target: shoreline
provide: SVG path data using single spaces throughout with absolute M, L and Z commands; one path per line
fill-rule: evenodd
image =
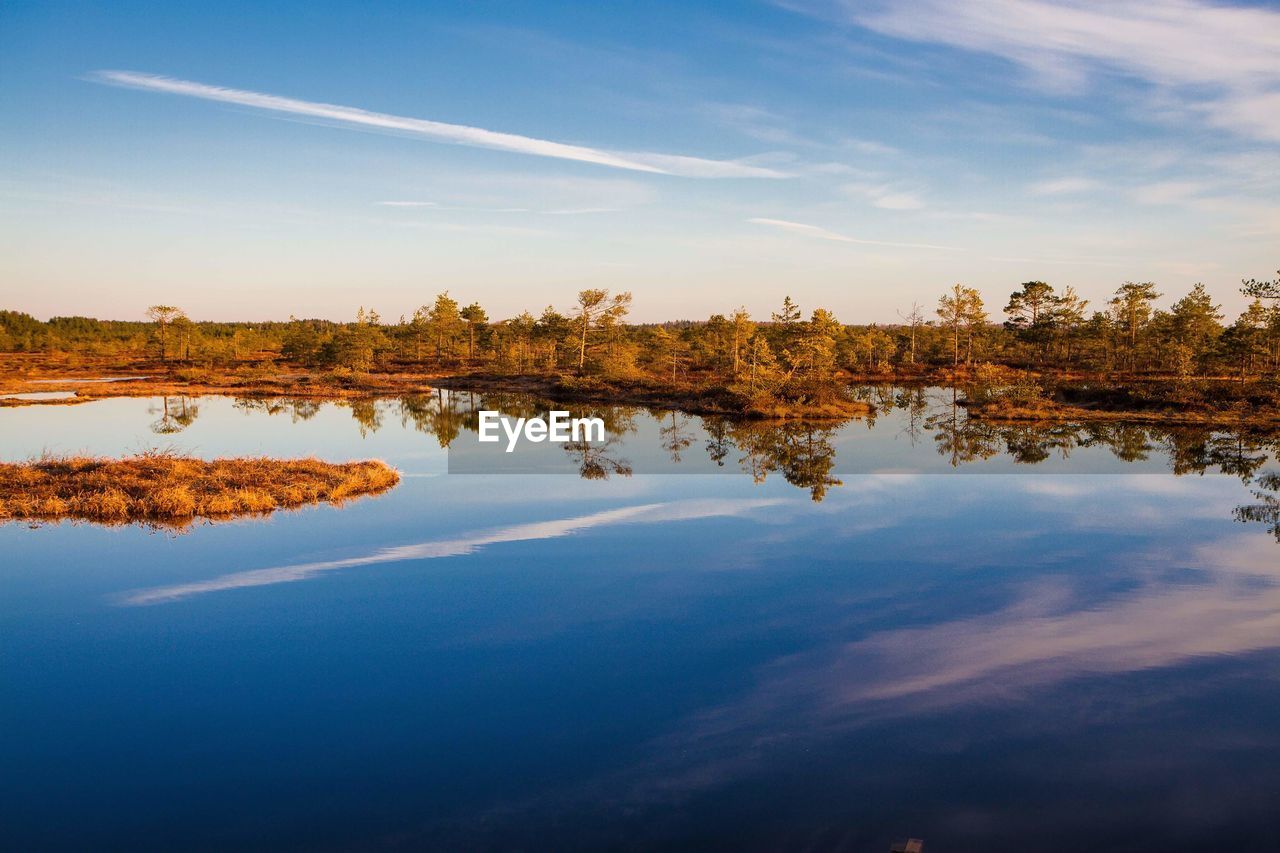
M 234 396 L 253 399 L 280 397 L 321 401 L 428 394 L 443 389 L 459 392 L 527 394 L 547 401 L 605 405 L 627 405 L 749 420 L 790 420 L 841 421 L 875 413 L 874 403 L 827 394 L 824 399 L 756 398 L 714 382 L 663 382 L 649 378 L 615 379 L 554 373 L 497 373 L 477 371 L 404 370 L 364 373 L 309 371 L 287 367 L 275 370 L 263 364 L 222 371 L 146 362 L 51 364 L 44 360 L 24 366 L 25 358 L 0 359 L 0 394 L 70 393 L 60 398 L 0 397 L 0 408 L 73 405 L 114 397 L 185 396 Z M 846 392 L 854 385 L 892 385 L 905 388 L 938 387 L 959 389 L 959 402 L 973 419 L 997 422 L 1125 421 L 1148 424 L 1280 428 L 1280 404 L 1266 380 L 1244 385 L 1225 377 L 1176 381 L 1164 376 L 1112 377 L 1007 372 L 1003 378 L 1049 384 L 1044 399 L 1022 402 L 1000 400 L 980 402 L 964 396 L 977 380 L 973 373 L 948 368 L 908 373 L 840 373 L 838 387 Z
M 1106 421 L 1150 425 L 1280 429 L 1280 413 L 1255 414 L 1224 412 L 1166 412 L 1142 410 L 1113 410 L 1054 404 L 1047 408 L 1031 408 L 978 405 L 960 401 L 971 419 L 994 423 L 1053 423 Z

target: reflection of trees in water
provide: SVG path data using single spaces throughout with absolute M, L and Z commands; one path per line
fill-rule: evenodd
M 315 417 L 321 408 L 321 404 L 314 400 L 307 399 L 293 401 L 290 412 L 293 422 L 308 421 Z
M 637 419 L 642 410 L 638 407 L 626 406 L 591 405 L 580 405 L 563 407 L 570 412 L 570 417 L 587 418 L 600 418 L 604 424 L 606 435 L 620 437 L 638 432 L 638 423 Z
M 157 414 L 161 416 L 150 424 L 150 428 L 152 432 L 163 435 L 175 434 L 189 427 L 199 415 L 199 407 L 190 401 L 188 397 L 182 396 L 175 398 L 164 396 L 160 407 L 151 407 L 148 411 L 152 414 Z
M 779 472 L 788 483 L 809 490 L 814 501 L 821 501 L 829 487 L 843 484 L 833 473 L 836 455 L 831 439 L 838 428 L 794 421 L 779 423 L 742 422 L 734 424 L 726 422 L 729 439 L 744 453 L 738 463 L 757 483 L 765 481 L 768 473 Z
M 518 407 L 529 413 L 520 415 L 527 418 L 541 409 L 518 395 L 482 395 L 472 392 L 457 392 L 438 388 L 433 392 L 426 394 L 408 395 L 399 399 L 399 410 L 402 426 L 412 425 L 415 430 L 435 437 L 442 448 L 448 448 L 464 429 L 473 432 L 478 431 L 480 409 L 497 409 L 505 413 Z
M 1270 456 L 1268 452 L 1276 452 L 1277 442 L 1263 436 L 1251 435 L 1247 432 L 1227 433 L 1196 429 L 1178 429 L 1168 431 L 1162 438 L 1170 458 L 1175 474 L 1200 473 L 1213 469 L 1239 477 L 1247 483 Z
M 722 418 L 704 418 L 703 427 L 708 437 L 705 447 L 709 458 L 719 467 L 724 467 L 724 461 L 735 446 L 730 436 L 728 423 Z
M 622 445 L 623 436 L 635 433 L 638 429 L 637 418 L 641 410 L 637 407 L 594 405 L 589 404 L 563 408 L 574 418 L 600 418 L 604 423 L 606 439 L 602 442 L 572 441 L 565 444 L 564 449 L 576 466 L 583 479 L 602 480 L 614 475 L 629 477 L 634 471 L 629 460 L 616 455 Z M 552 406 L 549 405 L 537 414 L 544 416 Z
M 1082 444 L 1078 427 L 1061 423 L 1040 424 L 1023 422 L 1002 424 L 970 418 L 954 399 L 942 411 L 924 419 L 923 428 L 932 433 L 939 454 L 948 458 L 952 468 L 1004 454 L 1018 464 L 1035 465 L 1053 457 L 1068 458 L 1072 449 Z M 914 400 L 909 403 L 917 412 L 926 404 L 920 400 Z
M 591 405 L 560 406 L 528 395 L 500 392 L 452 392 L 439 389 L 431 394 L 405 396 L 399 400 L 402 424 L 435 436 L 441 447 L 448 448 L 463 430 L 478 432 L 480 410 L 498 411 L 503 417 L 513 420 L 520 419 L 547 418 L 552 409 L 569 411 L 571 418 L 597 417 L 604 421 L 606 437 L 604 442 L 572 441 L 563 447 L 584 479 L 607 479 L 610 475 L 631 476 L 632 467 L 629 461 L 616 455 L 622 436 L 636 432 L 638 407 Z
M 292 422 L 308 421 L 320 411 L 324 404 L 312 399 L 280 397 L 282 398 L 236 398 L 233 402 L 234 407 L 245 412 L 253 412 L 260 411 L 270 415 L 285 413 L 290 415 Z
M 902 430 L 914 447 L 922 437 L 929 404 L 928 398 L 923 387 L 896 389 L 888 401 L 893 407 L 906 413 L 906 423 Z
M 1075 428 L 1069 425 L 1061 424 L 1038 426 L 1019 424 L 998 429 L 999 440 L 1004 444 L 1005 452 L 1017 462 L 1023 464 L 1035 464 L 1047 460 L 1055 454 L 1064 459 L 1070 457 L 1070 452 L 1078 443 Z
M 1083 447 L 1101 446 L 1107 448 L 1119 459 L 1126 462 L 1135 462 L 1147 460 L 1155 445 L 1152 440 L 1150 428 L 1142 425 L 1127 424 L 1112 422 L 1101 422 L 1076 428 L 1080 431 L 1077 443 Z
M 949 458 L 952 467 L 957 467 L 961 464 L 992 457 L 1000 453 L 996 428 L 989 423 L 970 419 L 958 404 L 954 388 L 950 405 L 942 412 L 929 417 L 924 422 L 926 429 L 933 432 L 939 454 Z
M 620 455 L 625 437 L 637 433 L 642 415 L 655 419 L 660 447 L 677 463 L 689 461 L 684 452 L 702 440 L 709 460 L 721 469 L 734 456 L 744 472 L 760 483 L 773 472 L 821 500 L 829 487 L 839 484 L 833 439 L 848 423 L 740 421 L 710 416 L 695 418 L 677 412 L 598 404 L 561 405 L 524 394 L 435 391 L 401 397 L 396 402 L 402 425 L 433 436 L 446 449 L 464 431 L 477 432 L 479 410 L 495 410 L 510 418 L 542 418 L 553 409 L 567 409 L 573 417 L 598 417 L 605 423 L 606 442 L 571 442 L 563 447 L 582 477 L 593 479 L 631 475 L 632 464 Z M 1127 463 L 1165 456 L 1177 475 L 1218 471 L 1250 480 L 1261 466 L 1280 451 L 1280 436 L 1249 430 L 1232 431 L 1191 426 L 1166 427 L 1114 422 L 1068 423 L 997 423 L 969 418 L 953 392 L 937 388 L 878 386 L 856 389 L 855 395 L 879 407 L 883 429 L 886 413 L 897 412 L 902 423 L 900 432 L 913 443 L 931 434 L 937 450 L 954 468 L 1004 454 L 1020 464 L 1035 465 L 1055 457 L 1067 459 L 1075 448 L 1102 448 Z M 324 404 L 302 398 L 236 399 L 237 408 L 271 414 L 288 413 L 295 421 L 312 419 Z M 350 408 L 363 436 L 378 430 L 391 401 L 368 399 L 336 402 Z M 176 432 L 194 420 L 199 410 L 185 398 L 164 399 L 157 432 Z
M 673 462 L 678 463 L 682 460 L 681 453 L 693 443 L 693 436 L 688 432 L 690 420 L 688 416 L 678 413 L 673 410 L 661 417 L 659 432 L 661 445 L 668 454 Z
M 628 477 L 633 473 L 630 461 L 613 455 L 619 445 L 619 435 L 606 433 L 607 437 L 604 442 L 571 441 L 563 445 L 565 451 L 574 462 L 582 479 L 603 480 L 612 475 Z
M 913 442 L 931 433 L 938 450 L 955 467 L 1004 454 L 1024 465 L 1034 465 L 1055 457 L 1067 459 L 1076 447 L 1103 447 L 1122 460 L 1131 462 L 1149 459 L 1154 452 L 1165 451 L 1176 474 L 1218 470 L 1247 477 L 1267 459 L 1267 448 L 1274 450 L 1276 442 L 1244 434 L 1183 427 L 1175 429 L 1109 422 L 1085 424 L 1020 422 L 1006 425 L 970 418 L 952 393 L 942 399 L 936 389 L 883 387 L 860 390 L 861 397 L 886 411 L 902 411 L 906 423 L 902 430 Z M 833 438 L 845 424 L 747 421 L 708 416 L 700 418 L 706 456 L 719 468 L 736 452 L 741 469 L 759 483 L 775 471 L 794 485 L 809 489 L 815 500 L 821 500 L 830 486 L 839 484 Z M 645 411 L 634 407 L 595 405 L 570 409 L 574 417 L 601 417 L 610 440 L 603 446 L 566 445 L 583 475 L 595 478 L 632 473 L 630 463 L 614 457 L 623 436 L 636 431 L 636 418 Z M 678 463 L 685 461 L 684 452 L 698 440 L 698 421 L 680 413 L 652 409 L 646 413 L 657 421 L 660 446 Z M 486 395 L 480 407 L 499 410 L 508 417 L 544 417 L 554 404 L 519 395 Z
M 473 419 L 477 416 L 466 408 L 474 403 L 473 395 L 460 395 L 448 392 L 443 389 L 436 389 L 435 393 L 403 396 L 399 399 L 398 405 L 402 426 L 412 425 L 415 430 L 435 437 L 441 448 L 448 448 L 461 432 L 469 418 Z
M 343 401 L 351 410 L 352 416 L 359 426 L 359 430 L 362 438 L 366 437 L 371 433 L 376 433 L 383 424 L 381 408 L 377 399 L 362 398 Z
M 1202 473 L 1212 470 L 1249 479 L 1270 455 L 1280 451 L 1280 436 L 1241 430 L 1225 430 L 1191 426 L 1163 426 L 1105 421 L 1084 423 L 1058 422 L 1025 422 L 1003 423 L 968 418 L 963 407 L 953 397 L 936 408 L 922 423 L 924 430 L 932 433 L 940 455 L 948 457 L 953 467 L 1003 454 L 1022 464 L 1036 464 L 1052 457 L 1069 458 L 1074 448 L 1104 448 L 1125 463 L 1147 461 L 1155 451 L 1163 451 L 1174 474 Z M 903 430 L 913 441 L 919 433 L 918 416 L 930 407 L 923 389 L 901 391 L 894 399 L 894 407 L 906 413 L 907 426 Z
M 1253 495 L 1260 503 L 1237 507 L 1234 511 L 1234 517 L 1241 522 L 1256 522 L 1265 524 L 1280 544 L 1280 473 L 1270 472 L 1259 477 L 1255 483 L 1262 488 L 1253 490 Z

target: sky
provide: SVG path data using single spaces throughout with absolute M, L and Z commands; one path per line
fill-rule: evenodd
M 479 301 L 495 320 L 551 304 L 565 311 L 584 287 L 632 291 L 634 320 L 697 319 L 739 307 L 765 318 L 788 293 L 806 310 L 827 306 L 844 322 L 893 322 L 916 301 L 929 310 L 954 282 L 978 287 L 995 315 L 1023 280 L 1073 286 L 1098 309 L 1122 281 L 1155 281 L 1167 305 L 1202 280 L 1232 316 L 1244 307 L 1240 279 L 1273 277 L 1280 258 L 1280 5 L 1176 0 L 1096 3 L 1025 0 L 529 3 L 236 4 L 32 3 L 7 0 L 0 16 L 0 309 L 139 320 L 148 304 L 177 304 L 195 319 L 353 318 L 361 305 L 394 320 L 446 291 L 464 303 Z

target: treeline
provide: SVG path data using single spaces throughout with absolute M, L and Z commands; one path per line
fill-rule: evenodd
M 86 317 L 55 317 L 44 323 L 24 313 L 0 309 L 0 352 L 60 353 L 126 359 L 149 358 L 224 366 L 278 352 L 288 323 L 192 322 L 183 315 L 172 322 L 100 320 Z M 335 330 L 346 324 L 328 323 Z
M 955 284 L 930 308 L 914 305 L 902 312 L 899 324 L 847 325 L 821 307 L 806 313 L 788 296 L 768 318 L 754 318 L 743 308 L 702 321 L 628 324 L 631 294 L 584 289 L 569 310 L 546 309 L 495 322 L 480 304 L 464 305 L 445 292 L 410 315 L 386 322 L 376 311 L 360 308 L 353 323 L 291 318 L 288 322 L 246 323 L 195 322 L 174 306 L 153 306 L 138 323 L 62 316 L 43 322 L 15 311 L 0 311 L 0 351 L 58 353 L 155 360 L 207 367 L 230 367 L 249 360 L 279 359 L 301 367 L 358 373 L 401 370 L 483 370 L 506 373 L 561 373 L 620 379 L 647 377 L 677 382 L 714 380 L 748 390 L 829 382 L 839 375 L 909 375 L 990 364 L 1047 371 L 1146 374 L 1180 377 L 1268 375 L 1280 369 L 1280 272 L 1275 281 L 1245 281 L 1243 291 L 1255 298 L 1239 317 L 1228 320 L 1202 284 L 1177 298 L 1168 297 L 1152 282 L 1124 282 L 1105 304 L 1093 306 L 1072 290 L 1037 281 L 1023 283 L 996 309 L 974 288 Z

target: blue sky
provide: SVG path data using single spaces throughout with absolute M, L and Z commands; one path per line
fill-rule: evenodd
M 1037 0 L 919 0 L 910 4 L 815 2 L 671 3 L 244 4 L 6 3 L 0 16 L 0 304 L 42 316 L 72 313 L 131 319 L 155 302 L 177 303 L 198 319 L 351 317 L 362 303 L 393 319 L 447 289 L 463 301 L 479 300 L 495 318 L 572 302 L 576 290 L 594 285 L 633 291 L 635 319 L 697 318 L 743 305 L 763 316 L 788 292 L 805 307 L 830 306 L 845 322 L 892 321 L 915 300 L 931 308 L 942 289 L 959 281 L 981 288 L 996 313 L 1019 282 L 1033 278 L 1073 286 L 1097 306 L 1124 280 L 1155 280 L 1170 301 L 1200 280 L 1234 313 L 1241 277 L 1269 276 L 1280 263 L 1280 8 L 1197 2 L 1042 3 Z

